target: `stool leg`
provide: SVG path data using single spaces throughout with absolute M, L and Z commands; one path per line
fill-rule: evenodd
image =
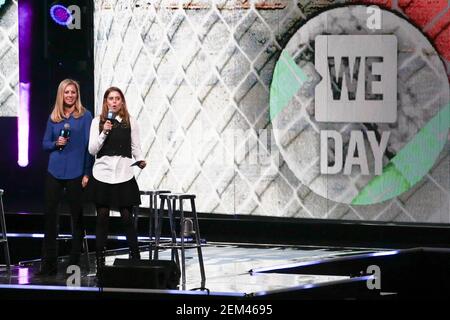
M 83 233 L 83 241 L 84 253 L 85 253 L 87 269 L 88 273 L 90 272 L 89 254 L 89 252 L 87 236 L 86 230 L 84 230 Z
M 155 246 L 154 259 L 156 260 L 158 259 L 159 251 L 159 244 L 161 232 L 162 216 L 164 211 L 165 199 L 161 197 L 160 204 L 160 208 L 156 210 L 155 221 Z
M 191 205 L 192 213 L 194 217 L 195 233 L 195 238 L 197 246 L 197 249 L 199 260 L 200 269 L 202 282 L 201 287 L 204 288 L 206 280 L 205 272 L 202 253 L 201 244 L 201 238 L 200 231 L 197 214 L 195 204 L 195 200 L 191 198 Z
M 9 248 L 6 228 L 5 215 L 3 203 L 2 196 L 0 196 L 1 214 L 1 221 L 2 235 L 5 242 L 4 245 L 4 251 L 6 267 L 8 271 L 9 273 L 10 271 L 11 264 L 10 261 Z
M 185 221 L 183 207 L 183 200 L 179 198 L 180 216 L 180 228 L 181 248 L 181 261 L 182 281 L 182 290 L 185 290 L 186 284 L 185 263 L 185 256 L 184 237 Z
M 132 210 L 132 216 L 135 230 L 138 230 L 138 226 L 139 212 L 139 206 L 134 206 Z
M 152 241 L 153 229 L 153 225 L 152 220 L 155 214 L 154 213 L 153 203 L 154 201 L 154 196 L 152 193 L 149 197 L 149 229 L 148 233 L 149 239 L 149 260 L 153 259 L 152 258 Z
M 177 243 L 176 236 L 176 227 L 174 219 L 174 213 L 176 210 L 176 199 L 173 199 L 172 204 L 171 205 L 170 200 L 168 200 L 169 212 L 169 218 L 172 241 L 171 258 L 173 261 L 175 257 L 176 264 L 180 267 L 180 263 L 177 249 L 176 247 Z

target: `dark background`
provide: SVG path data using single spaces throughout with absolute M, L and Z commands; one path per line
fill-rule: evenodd
M 81 88 L 81 100 L 84 106 L 94 114 L 94 73 L 93 50 L 93 0 L 72 1 L 28 0 L 20 0 L 29 2 L 33 9 L 32 32 L 32 49 L 29 55 L 31 62 L 30 122 L 29 147 L 29 166 L 22 168 L 17 163 L 17 117 L 8 118 L 0 117 L 0 128 L 1 146 L 3 151 L 0 157 L 0 188 L 4 189 L 5 193 L 3 198 L 6 212 L 43 212 L 43 200 L 44 178 L 47 170 L 48 154 L 42 150 L 41 144 L 47 120 L 53 108 L 58 84 L 65 78 L 71 78 L 79 81 Z M 76 3 L 81 9 L 81 30 L 75 29 L 71 30 L 54 22 L 49 13 L 50 6 L 55 3 L 70 5 Z

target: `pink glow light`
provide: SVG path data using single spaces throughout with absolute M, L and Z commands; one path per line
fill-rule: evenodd
M 29 161 L 28 157 L 29 137 L 29 97 L 30 83 L 19 83 L 19 98 L 18 121 L 18 162 L 19 166 L 24 167 L 28 165 Z
M 18 10 L 19 44 L 19 97 L 18 120 L 18 165 L 25 168 L 29 163 L 29 129 L 30 131 L 29 116 L 30 90 L 31 76 L 31 55 L 32 45 L 31 41 L 32 37 L 32 0 L 22 0 L 18 2 Z
M 28 284 L 29 282 L 29 269 L 27 268 L 19 268 L 18 277 L 18 283 L 19 285 Z

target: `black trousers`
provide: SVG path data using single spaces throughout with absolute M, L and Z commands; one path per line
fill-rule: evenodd
M 51 174 L 47 173 L 45 188 L 45 235 L 43 245 L 43 260 L 49 263 L 56 263 L 58 254 L 57 249 L 58 222 L 58 207 L 62 198 L 64 189 L 66 189 L 72 221 L 72 239 L 71 256 L 80 256 L 83 238 L 83 208 L 82 204 L 83 190 L 81 183 L 83 177 L 67 180 L 62 180 L 54 178 Z

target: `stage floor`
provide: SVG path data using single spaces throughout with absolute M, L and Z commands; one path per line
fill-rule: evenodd
M 311 285 L 328 282 L 337 281 L 350 278 L 345 276 L 311 275 L 250 272 L 262 268 L 276 268 L 295 263 L 308 262 L 359 254 L 388 251 L 383 249 L 341 248 L 302 246 L 259 245 L 222 243 L 207 243 L 202 247 L 206 278 L 205 287 L 212 293 L 218 293 L 225 295 L 247 296 L 269 291 L 294 287 Z M 66 273 L 67 263 L 67 257 L 60 257 L 58 275 L 54 276 L 39 276 L 35 274 L 40 268 L 40 260 L 22 261 L 18 266 L 14 266 L 9 274 L 3 267 L 0 273 L 0 284 L 2 288 L 22 286 L 31 289 L 35 287 L 41 290 L 58 288 L 59 290 L 74 289 L 67 286 L 67 280 L 70 275 Z M 179 291 L 196 291 L 201 287 L 201 278 L 196 249 L 188 249 L 186 253 L 186 287 L 179 286 Z M 98 289 L 95 274 L 95 256 L 92 252 L 89 259 L 90 269 L 86 270 L 86 263 L 82 264 L 80 287 L 92 290 Z M 106 265 L 112 265 L 116 258 L 128 258 L 127 249 L 111 251 L 106 260 Z M 170 250 L 164 250 L 159 253 L 159 260 L 170 260 Z M 149 253 L 147 249 L 141 252 L 141 259 L 148 259 Z

